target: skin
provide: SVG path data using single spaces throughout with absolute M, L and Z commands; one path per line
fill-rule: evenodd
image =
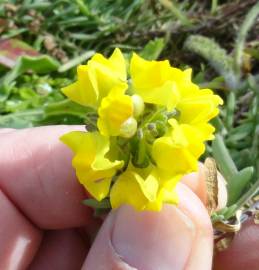
M 129 206 L 124 206 L 110 212 L 103 222 L 94 218 L 91 210 L 82 205 L 81 201 L 86 198 L 86 193 L 77 181 L 71 164 L 72 152 L 58 140 L 61 135 L 72 130 L 82 130 L 80 126 L 54 126 L 20 130 L 20 131 L 0 129 L 0 269 L 13 270 L 27 269 L 31 270 L 50 269 L 56 270 L 77 269 L 97 270 L 101 269 L 122 270 L 148 270 L 163 269 L 207 270 L 212 269 L 213 239 L 213 231 L 205 205 L 207 200 L 205 189 L 203 167 L 200 165 L 200 171 L 184 177 L 183 181 L 177 187 L 180 199 L 179 206 L 165 205 L 161 212 L 136 212 Z M 228 250 L 215 255 L 215 269 L 226 270 L 257 269 L 258 265 L 257 251 L 259 247 L 259 226 L 254 224 L 253 220 L 248 220 L 241 231 L 237 234 Z M 225 185 L 221 183 L 220 192 L 222 207 L 226 201 Z

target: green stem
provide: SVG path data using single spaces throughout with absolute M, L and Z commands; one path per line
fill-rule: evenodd
M 175 17 L 183 24 L 181 25 L 187 26 L 191 26 L 192 24 L 186 15 L 178 8 L 171 2 L 173 1 L 165 0 L 160 0 L 159 2 L 166 8 L 170 10 Z
M 234 206 L 232 211 L 231 211 L 224 217 L 227 219 L 228 219 L 233 216 L 236 212 L 238 210 L 246 204 L 259 190 L 259 178 L 250 188 L 237 202 Z
M 247 14 L 240 28 L 236 41 L 234 55 L 234 68 L 237 75 L 239 77 L 241 76 L 241 72 L 242 60 L 245 43 L 247 36 L 248 33 L 251 28 L 255 23 L 257 17 L 259 13 L 259 3 L 256 3 L 250 10 Z
M 5 115 L 0 116 L 0 120 L 4 120 L 14 117 L 20 117 L 24 116 L 26 117 L 30 116 L 41 115 L 43 114 L 43 110 L 39 109 L 34 109 L 36 110 L 29 110 L 22 112 L 18 112 Z
M 59 73 L 60 71 L 61 73 L 66 71 L 80 64 L 88 59 L 92 56 L 94 55 L 95 51 L 91 50 L 92 51 L 88 51 L 79 56 L 74 58 L 63 65 L 58 69 Z
M 165 110 L 163 107 L 162 109 L 158 110 L 154 113 L 150 115 L 142 122 L 141 127 L 141 128 L 146 127 L 144 126 L 148 123 L 150 123 L 155 119 L 157 119 L 155 118 Z

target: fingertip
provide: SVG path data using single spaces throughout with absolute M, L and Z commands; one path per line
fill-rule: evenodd
M 39 227 L 46 229 L 59 229 L 86 225 L 92 217 L 92 211 L 82 204 L 82 200 L 86 198 L 86 193 L 76 178 L 74 170 L 71 165 L 72 153 L 69 148 L 59 141 L 59 137 L 63 134 L 72 130 L 83 130 L 83 126 L 51 126 L 27 129 L 11 132 L 10 134 L 2 136 L 0 143 L 1 154 L 0 159 L 0 169 L 1 173 L 0 186 L 3 190 L 31 221 Z
M 204 206 L 196 196 L 190 191 L 185 190 L 180 195 L 180 203 L 178 207 L 165 204 L 161 212 L 149 212 L 151 211 L 138 212 L 129 206 L 123 206 L 117 210 L 111 212 L 105 221 L 89 253 L 83 268 L 89 270 L 97 270 L 102 269 L 103 265 L 107 265 L 107 269 L 147 269 L 151 270 L 164 269 L 210 269 L 211 265 L 213 244 L 212 232 L 212 228 L 208 214 Z M 182 195 L 188 196 L 182 201 Z M 185 268 L 188 265 L 196 268 Z M 178 189 L 182 189 L 181 185 Z M 193 204 L 197 205 L 191 207 Z
M 204 170 L 204 165 L 201 163 L 199 163 L 199 168 L 198 172 L 194 172 L 186 175 L 182 178 L 181 182 L 188 186 L 199 198 L 206 206 L 207 200 L 207 195 L 205 179 Z
M 194 243 L 193 241 L 192 251 L 190 255 L 185 269 L 195 269 L 204 270 L 211 269 L 212 262 L 213 248 L 213 230 L 210 218 L 207 210 L 205 206 L 201 201 L 196 194 L 191 191 L 188 187 L 183 184 L 179 183 L 177 187 L 177 191 L 179 195 L 180 199 L 179 207 L 181 211 L 191 218 L 196 226 L 196 235 Z
M 67 230 L 49 231 L 44 232 L 44 238 L 38 251 L 32 262 L 28 268 L 28 270 L 35 270 L 56 269 L 69 270 L 74 269 L 76 270 L 81 268 L 87 253 L 87 247 L 85 243 L 81 238 L 77 231 L 72 229 L 65 229 Z

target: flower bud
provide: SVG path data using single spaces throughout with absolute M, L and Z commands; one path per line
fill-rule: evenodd
M 125 138 L 129 138 L 131 137 L 136 133 L 137 129 L 137 122 L 135 118 L 131 117 L 130 117 L 121 125 L 120 130 L 120 136 L 124 137 Z
M 145 107 L 143 99 L 138 95 L 134 94 L 136 95 L 131 96 L 133 103 L 134 108 L 133 113 L 134 113 L 134 117 L 138 118 L 143 112 L 144 111 L 144 107 Z

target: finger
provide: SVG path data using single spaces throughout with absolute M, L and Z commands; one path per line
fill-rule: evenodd
M 41 240 L 41 232 L 28 222 L 22 214 L 17 210 L 6 196 L 0 191 L 0 255 L 0 269 L 16 269 L 18 270 L 27 268 L 36 252 L 40 244 Z
M 199 168 L 198 172 L 191 173 L 186 175 L 182 178 L 181 182 L 188 186 L 200 199 L 206 206 L 207 200 L 207 193 L 205 180 L 204 169 L 204 165 L 200 163 L 199 164 Z
M 161 269 L 165 270 L 170 269 L 206 270 L 211 269 L 212 251 L 213 244 L 212 229 L 209 217 L 205 208 L 195 194 L 182 184 L 179 188 L 181 202 L 178 207 L 169 205 L 164 205 L 162 212 L 137 212 L 129 206 L 123 206 L 116 211 L 112 211 L 105 221 L 90 251 L 82 269 L 93 270 L 101 270 L 105 264 L 106 269 L 136 269 L 145 269 L 154 270 Z
M 8 128 L 0 128 L 0 135 L 4 134 L 9 133 L 15 130 L 16 129 Z
M 49 231 L 45 232 L 43 241 L 38 252 L 35 257 L 28 270 L 44 270 L 48 269 L 77 270 L 81 269 L 83 263 L 87 253 L 87 248 L 86 244 L 80 237 L 78 233 L 74 230 L 71 229 L 69 230 Z
M 258 264 L 259 260 L 258 256 L 259 244 L 259 225 L 255 224 L 253 219 L 250 219 L 243 223 L 241 231 L 234 237 L 233 241 L 229 247 L 225 251 L 219 252 L 215 255 L 214 263 L 215 265 L 215 270 L 233 270 L 254 269 L 258 269 Z
M 59 137 L 63 134 L 72 130 L 83 129 L 79 126 L 54 126 L 52 127 L 43 127 L 14 131 L 1 136 L 0 145 L 0 187 L 8 196 L 34 224 L 42 228 L 53 229 L 66 228 L 86 225 L 90 219 L 91 211 L 80 203 L 86 196 L 83 189 L 77 182 L 74 171 L 71 165 L 72 152 L 64 145 L 59 141 Z
M 207 204 L 208 196 L 206 184 L 205 168 L 203 164 L 199 162 L 199 168 L 198 172 L 191 173 L 186 175 L 182 178 L 181 182 L 188 186 L 200 199 L 206 206 Z M 227 204 L 227 193 L 226 182 L 221 174 L 218 172 L 217 178 L 218 182 L 218 205 L 217 210 L 224 208 Z

